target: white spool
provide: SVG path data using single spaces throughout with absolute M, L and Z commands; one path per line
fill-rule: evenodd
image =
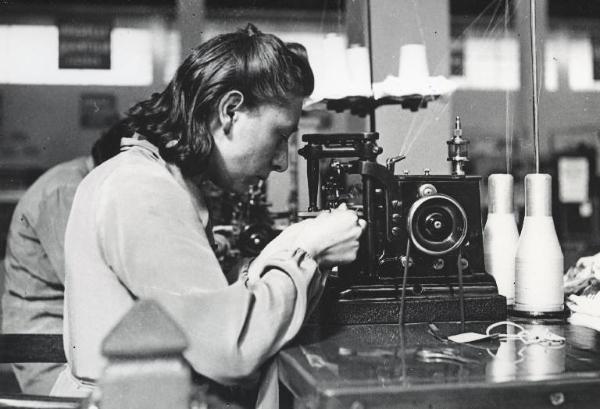
M 524 313 L 531 316 L 543 315 L 547 313 L 559 313 L 564 310 L 563 299 L 563 278 L 564 260 L 562 251 L 557 237 L 551 212 L 551 176 L 546 174 L 530 174 L 525 177 L 526 212 L 523 226 L 518 244 L 516 256 L 515 305 L 513 310 L 517 313 Z
M 426 81 L 429 77 L 429 73 L 425 46 L 422 44 L 407 44 L 400 47 L 400 56 L 398 76 L 401 81 L 405 82 Z
M 483 234 L 484 244 L 484 259 L 486 271 L 495 278 L 500 294 L 506 297 L 507 305 L 513 305 L 515 300 L 515 259 L 519 236 L 513 209 L 513 177 L 509 174 L 491 174 L 488 179 L 488 215 Z
M 371 90 L 371 82 L 369 56 L 368 48 L 354 44 L 346 50 L 347 60 L 349 68 L 350 80 L 350 95 L 356 94 L 357 95 L 363 95 L 370 94 Z
M 347 92 L 347 88 L 350 81 L 350 77 L 346 51 L 347 43 L 346 38 L 336 33 L 328 33 L 325 37 L 323 44 L 324 55 L 327 59 L 324 72 L 325 77 L 323 83 L 325 96 L 329 98 L 340 98 L 346 96 Z

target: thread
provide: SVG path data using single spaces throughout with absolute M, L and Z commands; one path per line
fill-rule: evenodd
M 551 199 L 552 195 L 551 186 L 551 176 L 547 174 L 530 174 L 525 176 L 525 217 L 552 217 L 552 204 Z
M 349 90 L 349 95 L 367 95 L 371 93 L 371 79 L 369 58 L 369 54 L 367 48 L 353 43 L 346 51 L 348 66 L 349 66 L 350 82 L 348 86 Z
M 551 176 L 547 174 L 530 174 L 525 176 L 525 217 L 516 252 L 515 279 L 515 303 L 513 312 L 517 315 L 534 316 L 561 316 L 564 310 L 563 299 L 563 280 L 564 258 L 556 233 L 551 211 Z
M 505 151 L 506 163 L 506 173 L 511 173 L 512 142 L 512 134 L 511 125 L 509 97 L 510 90 L 507 88 L 505 92 L 505 143 L 506 147 Z M 508 30 L 509 14 L 509 0 L 505 0 L 504 21 L 504 37 L 509 38 Z
M 498 350 L 494 353 L 488 348 L 488 353 L 494 358 L 486 364 L 486 380 L 498 382 L 503 382 L 521 378 L 532 380 L 546 379 L 550 375 L 564 372 L 566 368 L 566 341 L 564 337 L 564 329 L 556 326 L 549 327 L 537 324 L 527 324 L 519 325 L 506 320 L 492 326 L 506 325 L 506 333 L 500 335 L 501 341 Z M 490 333 L 489 326 L 486 334 Z
M 327 33 L 323 42 L 323 48 L 324 54 L 327 58 L 327 63 L 324 67 L 324 76 L 322 84 L 324 95 L 329 98 L 341 98 L 347 95 L 347 87 L 350 81 L 350 74 L 347 60 L 346 47 L 347 43 L 346 38 L 336 33 Z
M 534 156 L 536 173 L 539 173 L 540 169 L 539 164 L 539 126 L 538 122 L 539 108 L 539 100 L 537 84 L 537 59 L 536 36 L 536 11 L 535 0 L 530 0 L 530 29 L 531 51 L 532 73 L 532 116 L 533 122 Z
M 505 297 L 509 306 L 514 305 L 515 295 L 515 259 L 519 237 L 513 207 L 513 191 L 514 181 L 512 175 L 506 174 L 491 174 L 488 179 L 488 217 L 483 231 L 484 249 L 484 260 L 486 271 L 495 278 L 499 293 Z
M 538 380 L 547 379 L 548 375 L 563 373 L 566 368 L 566 350 L 564 341 L 556 341 L 546 342 L 542 341 L 530 343 L 521 348 L 520 353 L 523 357 L 523 361 L 519 368 L 519 375 L 525 376 L 529 379 L 534 380 Z M 523 324 L 523 326 L 530 336 L 539 339 L 547 338 L 548 327 L 543 325 L 533 324 Z M 552 326 L 552 334 L 556 337 L 562 337 L 564 340 L 564 328 Z
M 398 76 L 401 81 L 411 82 L 426 81 L 429 77 L 429 73 L 426 54 L 426 50 L 424 44 L 407 44 L 400 47 L 400 55 Z

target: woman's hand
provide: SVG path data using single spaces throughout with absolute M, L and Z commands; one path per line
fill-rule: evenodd
M 334 210 L 322 212 L 318 217 L 293 224 L 284 230 L 266 246 L 249 267 L 248 274 L 249 279 L 251 283 L 259 278 L 265 265 L 272 254 L 286 249 L 293 250 L 300 248 L 306 251 L 322 267 L 328 268 L 337 265 L 347 264 L 355 260 L 359 246 L 359 239 L 366 224 L 365 220 L 359 219 L 355 211 L 348 210 L 344 203 Z
M 359 246 L 359 239 L 366 225 L 366 221 L 359 219 L 356 212 L 348 209 L 344 203 L 336 209 L 329 212 L 324 212 L 314 219 L 299 233 L 296 242 L 297 246 L 307 251 L 317 262 L 321 267 L 331 267 L 337 265 L 341 265 L 350 263 L 355 260 Z

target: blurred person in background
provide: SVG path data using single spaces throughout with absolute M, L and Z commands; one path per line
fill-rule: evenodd
M 65 273 L 64 250 L 64 235 L 70 210 L 78 185 L 93 168 L 119 152 L 122 128 L 118 123 L 102 135 L 95 143 L 89 156 L 79 157 L 52 167 L 37 179 L 20 199 L 13 213 L 7 239 L 5 263 L 5 288 L 2 297 L 2 333 L 39 334 L 63 334 L 63 306 Z M 56 363 L 16 363 L 12 365 L 22 393 L 48 395 L 63 365 Z

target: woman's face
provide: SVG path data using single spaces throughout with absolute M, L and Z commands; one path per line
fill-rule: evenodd
M 281 172 L 286 171 L 288 164 L 288 138 L 297 131 L 302 106 L 302 97 L 290 99 L 287 106 L 265 104 L 251 110 L 241 109 L 234 112 L 228 132 L 221 129 L 214 133 L 214 148 L 209 175 L 213 181 L 223 188 L 239 193 L 245 193 L 251 185 L 255 184 L 260 180 L 265 180 L 273 170 Z

